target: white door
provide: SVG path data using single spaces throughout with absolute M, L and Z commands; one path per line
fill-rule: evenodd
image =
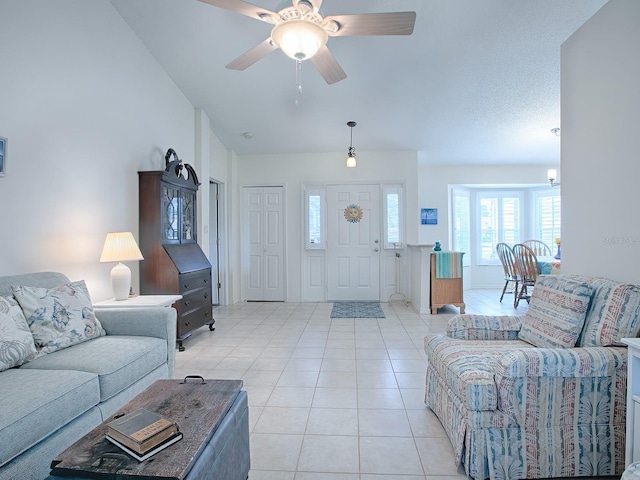
M 379 186 L 371 185 L 347 185 L 343 186 L 327 186 L 328 223 L 327 228 L 328 300 L 378 301 L 380 297 L 380 213 Z
M 284 301 L 284 254 L 283 187 L 243 187 L 243 232 L 242 236 L 243 254 L 243 280 L 243 299 L 249 301 Z

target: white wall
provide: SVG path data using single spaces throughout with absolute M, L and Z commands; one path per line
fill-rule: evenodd
M 636 0 L 611 0 L 563 44 L 561 52 L 562 162 L 561 168 L 562 196 L 562 239 L 563 271 L 603 276 L 618 280 L 640 284 L 640 222 L 638 212 L 640 201 L 640 148 L 638 143 L 640 102 L 640 53 L 640 3 Z
M 286 288 L 286 301 L 317 300 L 303 297 L 302 287 L 303 266 L 301 262 L 303 257 L 303 207 L 302 188 L 303 184 L 316 185 L 358 183 L 382 184 L 387 183 L 400 183 L 405 185 L 405 194 L 407 205 L 415 205 L 417 201 L 417 159 L 416 152 L 370 152 L 360 151 L 358 155 L 358 166 L 354 169 L 345 168 L 345 152 L 308 154 L 237 156 L 237 176 L 234 182 L 233 201 L 240 205 L 240 190 L 242 186 L 275 185 L 284 185 L 286 194 L 286 249 L 287 253 Z M 417 238 L 417 225 L 407 224 L 407 243 L 414 243 Z M 236 288 L 233 301 L 239 301 L 240 290 L 239 285 L 240 278 L 236 278 Z M 240 258 L 239 253 L 234 257 L 234 270 L 240 273 Z M 240 246 L 239 221 L 235 231 Z
M 0 57 L 2 61 L 0 80 L 0 136 L 8 137 L 7 176 L 0 179 L 0 215 L 2 222 L 0 241 L 0 275 L 47 270 L 61 271 L 74 280 L 85 279 L 95 301 L 110 297 L 109 272 L 113 265 L 98 263 L 106 232 L 128 230 L 138 235 L 138 170 L 164 169 L 164 154 L 170 146 L 189 164 L 194 157 L 194 109 L 129 28 L 107 0 L 0 0 Z M 134 285 L 138 285 L 138 267 L 133 261 Z

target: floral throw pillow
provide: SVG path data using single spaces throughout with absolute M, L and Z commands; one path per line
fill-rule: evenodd
M 50 353 L 106 334 L 94 312 L 88 290 L 84 280 L 71 283 L 64 284 L 52 289 L 26 286 L 12 286 L 14 295 L 22 308 L 37 348 L 44 353 Z
M 36 354 L 36 349 L 32 335 L 20 306 L 14 298 L 0 297 L 0 372 L 24 363 Z

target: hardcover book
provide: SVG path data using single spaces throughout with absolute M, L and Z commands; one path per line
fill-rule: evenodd
M 149 458 L 154 455 L 163 450 L 167 447 L 177 442 L 183 438 L 183 434 L 180 432 L 178 432 L 145 453 L 143 454 L 139 454 L 111 437 L 109 435 L 105 435 L 107 440 L 120 448 L 125 452 L 137 460 L 141 462 Z
M 139 409 L 114 420 L 107 425 L 107 436 L 132 450 L 141 456 L 179 432 L 178 425 L 174 421 L 154 412 L 144 409 Z

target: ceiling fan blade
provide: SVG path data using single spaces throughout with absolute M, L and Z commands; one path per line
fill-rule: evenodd
M 325 45 L 312 57 L 309 59 L 324 79 L 330 85 L 346 78 L 347 76 L 334 57 L 326 45 Z
M 355 36 L 378 35 L 412 35 L 416 17 L 416 12 L 391 12 L 389 13 L 379 13 L 348 15 L 337 15 L 329 16 L 324 19 L 323 25 L 327 26 L 327 32 L 329 36 Z M 338 26 L 337 31 L 332 31 L 332 23 Z
M 270 38 L 268 38 L 262 42 L 240 56 L 228 64 L 225 68 L 237 70 L 244 70 L 255 63 L 259 60 L 278 48 L 275 44 L 273 44 Z
M 276 14 L 269 10 L 253 5 L 242 0 L 199 0 L 200 2 L 239 13 L 243 15 L 247 16 L 270 23 L 274 23 L 266 19 L 270 19 Z

